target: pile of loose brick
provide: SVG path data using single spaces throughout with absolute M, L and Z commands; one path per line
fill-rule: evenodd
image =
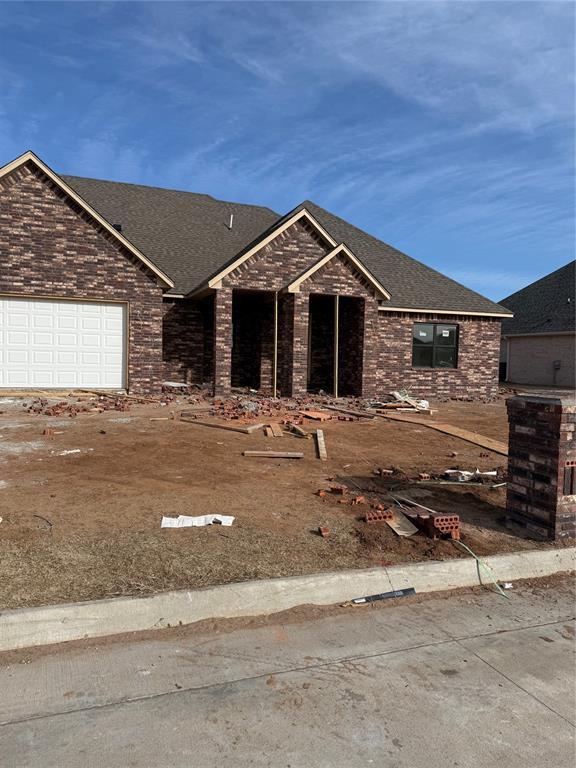
M 169 395 L 161 398 L 152 398 L 145 396 L 141 398 L 133 396 L 129 398 L 123 395 L 111 395 L 96 396 L 74 396 L 69 399 L 51 403 L 47 398 L 36 398 L 31 403 L 25 402 L 23 406 L 27 412 L 34 415 L 75 417 L 82 414 L 97 413 L 107 411 L 116 411 L 125 412 L 130 410 L 132 405 L 139 404 L 161 403 L 166 404 L 172 399 Z
M 411 520 L 418 528 L 426 533 L 430 538 L 435 539 L 445 536 L 449 536 L 455 540 L 460 540 L 460 520 L 459 515 L 454 514 L 438 512 L 416 505 L 409 508 L 402 508 L 403 514 Z

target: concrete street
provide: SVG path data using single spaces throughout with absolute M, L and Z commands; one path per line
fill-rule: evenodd
M 574 593 L 571 581 L 554 579 L 549 586 L 515 586 L 508 599 L 487 591 L 358 607 L 274 617 L 250 627 L 187 629 L 135 639 L 0 655 L 0 764 L 5 768 L 209 768 L 217 766 L 278 766 L 284 768 L 383 766 L 397 768 L 571 768 L 574 764 L 575 679 Z

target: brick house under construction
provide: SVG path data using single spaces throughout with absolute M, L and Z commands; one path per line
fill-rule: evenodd
M 373 397 L 403 386 L 420 396 L 489 397 L 497 388 L 501 320 L 511 312 L 409 257 L 307 200 L 282 217 L 267 208 L 220 201 L 206 195 L 76 177 L 58 176 L 30 151 L 0 169 L 0 388 L 124 388 L 139 392 L 157 390 L 165 380 L 213 384 L 215 395 L 225 395 L 235 386 L 247 386 L 271 394 L 289 396 L 322 390 L 335 394 Z

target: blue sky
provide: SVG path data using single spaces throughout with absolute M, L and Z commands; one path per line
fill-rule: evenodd
M 58 172 L 205 192 L 224 199 L 268 205 L 283 214 L 306 197 L 493 299 L 502 298 L 574 257 L 574 6 L 568 2 L 406 2 L 208 2 L 0 3 L 0 165 L 30 148 Z

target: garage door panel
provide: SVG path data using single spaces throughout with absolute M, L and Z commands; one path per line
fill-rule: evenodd
M 78 318 L 74 316 L 68 316 L 64 315 L 57 318 L 57 328 L 60 330 L 66 330 L 71 329 L 76 330 L 78 326 Z
M 48 365 L 50 366 L 54 364 L 54 352 L 51 350 L 44 350 L 32 349 L 32 361 L 35 366 Z
M 25 349 L 7 349 L 6 360 L 7 364 L 23 364 L 26 366 L 29 362 L 29 351 Z
M 126 311 L 124 305 L 86 302 L 0 298 L 0 387 L 66 387 L 85 386 L 119 388 L 125 386 L 125 367 Z
M 6 336 L 6 346 L 14 346 L 27 345 L 29 336 L 26 332 L 7 331 Z

